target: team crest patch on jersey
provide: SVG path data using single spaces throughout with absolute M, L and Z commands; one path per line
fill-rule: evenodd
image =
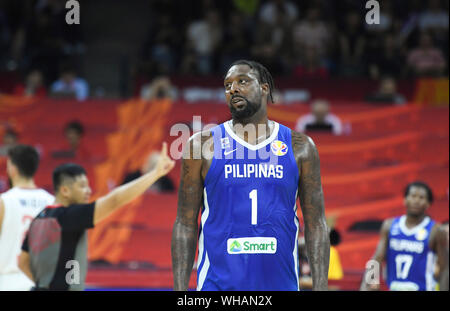
M 425 240 L 428 236 L 428 233 L 426 229 L 424 228 L 421 229 L 417 232 L 415 236 L 417 240 L 421 241 Z
M 271 149 L 274 155 L 281 156 L 285 155 L 288 151 L 288 147 L 287 144 L 281 141 L 277 140 L 274 140 L 271 145 Z
M 221 145 L 222 149 L 226 149 L 226 148 L 230 147 L 230 142 L 228 137 L 224 137 L 226 138 L 221 138 Z

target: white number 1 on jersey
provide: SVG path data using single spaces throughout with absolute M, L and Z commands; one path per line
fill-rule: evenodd
M 251 223 L 252 225 L 256 225 L 257 223 L 257 189 L 253 189 L 249 194 L 249 198 L 251 199 Z

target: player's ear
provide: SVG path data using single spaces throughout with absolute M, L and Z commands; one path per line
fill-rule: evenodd
M 6 171 L 7 169 L 7 174 L 11 177 L 17 176 L 18 172 L 18 170 L 16 166 L 14 165 L 10 159 L 7 160 L 7 164 Z
M 267 83 L 262 83 L 261 86 L 261 90 L 263 94 L 263 95 L 267 96 L 269 94 L 270 90 L 269 84 Z
M 69 187 L 66 185 L 61 185 L 59 189 L 59 192 L 63 197 L 68 198 L 70 197 L 71 193 L 70 187 Z

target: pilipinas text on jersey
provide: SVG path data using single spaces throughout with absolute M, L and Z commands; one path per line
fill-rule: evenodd
M 435 223 L 428 216 L 418 225 L 412 229 L 408 229 L 405 224 L 406 216 L 401 216 L 393 220 L 389 233 L 387 252 L 387 284 L 391 290 L 434 290 L 436 283 L 433 277 L 433 273 L 436 260 L 436 255 L 429 249 L 429 240 L 432 228 Z
M 199 245 L 197 290 L 298 290 L 298 270 L 297 239 L 299 227 L 296 211 L 296 200 L 299 176 L 298 169 L 292 150 L 290 129 L 275 122 L 271 136 L 263 142 L 256 145 L 250 145 L 238 137 L 231 128 L 231 120 L 212 129 L 214 144 L 214 157 L 205 179 L 204 200 L 201 218 L 201 226 Z

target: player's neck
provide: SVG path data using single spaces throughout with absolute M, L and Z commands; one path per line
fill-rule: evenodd
M 36 189 L 37 187 L 32 178 L 30 179 L 19 176 L 13 179 L 12 178 L 12 183 L 13 187 L 29 189 Z
M 408 215 L 407 213 L 406 218 L 405 224 L 408 228 L 412 228 L 418 225 L 423 221 L 426 216 L 425 214 L 419 215 Z
M 253 144 L 257 144 L 262 141 L 266 139 L 270 136 L 273 129 L 273 122 L 269 122 L 266 112 L 263 115 L 259 116 L 256 114 L 250 118 L 243 120 L 232 120 L 233 130 L 239 137 L 248 143 Z
M 56 195 L 55 198 L 55 200 L 53 205 L 61 205 L 65 207 L 69 206 L 70 204 L 70 202 L 65 198 L 60 195 Z

